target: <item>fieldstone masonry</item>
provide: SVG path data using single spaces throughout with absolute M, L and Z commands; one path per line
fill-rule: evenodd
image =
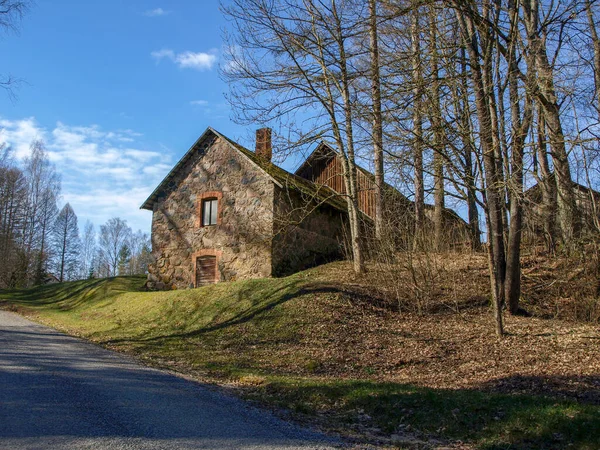
M 152 250 L 155 261 L 149 268 L 148 287 L 156 289 L 177 289 L 194 287 L 196 283 L 196 260 L 202 256 L 215 256 L 217 268 L 216 281 L 223 281 L 283 275 L 339 256 L 344 224 L 343 214 L 327 204 L 319 206 L 300 222 L 294 221 L 292 211 L 301 211 L 303 200 L 299 194 L 287 192 L 264 170 L 223 137 L 215 133 L 205 133 L 185 157 L 142 207 L 152 206 Z M 201 226 L 201 201 L 208 198 L 218 198 L 218 221 L 216 225 Z
M 217 259 L 219 278 L 223 281 L 246 278 L 267 277 L 271 275 L 271 246 L 273 215 L 273 196 L 274 186 L 267 176 L 219 137 L 201 151 L 198 157 L 191 158 L 179 172 L 172 184 L 173 189 L 161 198 L 154 205 L 152 225 L 152 243 L 155 262 L 149 269 L 149 287 L 160 289 L 193 287 L 195 283 L 195 260 L 201 250 L 212 250 Z M 201 201 L 207 194 L 212 196 L 219 192 L 219 224 L 202 227 L 199 219 Z

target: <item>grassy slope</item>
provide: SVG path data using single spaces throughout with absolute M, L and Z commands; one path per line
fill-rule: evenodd
M 509 323 L 516 337 L 499 343 L 493 337 L 478 344 L 473 338 L 492 329 L 486 311 L 480 309 L 456 322 L 456 315 L 438 315 L 429 321 L 370 306 L 361 295 L 331 281 L 348 268 L 341 263 L 283 278 L 224 283 L 199 289 L 167 292 L 142 292 L 143 278 L 135 277 L 73 282 L 20 291 L 0 292 L 7 304 L 48 324 L 115 349 L 132 353 L 152 363 L 218 382 L 234 383 L 241 394 L 263 403 L 289 408 L 299 417 L 311 417 L 330 429 L 353 430 L 359 435 L 394 435 L 401 441 L 403 436 L 467 441 L 481 448 L 565 448 L 600 448 L 600 409 L 596 401 L 579 403 L 571 399 L 536 395 L 514 384 L 515 375 L 523 372 L 530 363 L 511 356 L 525 352 L 519 345 L 531 346 L 534 338 L 541 352 L 556 353 L 574 345 L 572 340 L 558 350 L 555 337 L 539 336 L 546 325 L 530 321 Z M 489 387 L 495 373 L 482 368 L 495 365 L 492 355 L 503 353 L 522 366 L 505 375 L 503 388 Z M 565 370 L 537 364 L 533 369 L 547 376 L 565 375 Z M 464 382 L 465 365 L 480 363 L 471 383 Z M 443 324 L 441 333 L 451 334 L 453 339 L 437 338 L 432 323 Z M 467 353 L 480 345 L 482 351 L 457 362 L 456 352 Z M 596 356 L 581 346 L 577 359 Z M 509 370 L 500 364 L 495 371 Z M 444 366 L 449 375 L 443 378 Z

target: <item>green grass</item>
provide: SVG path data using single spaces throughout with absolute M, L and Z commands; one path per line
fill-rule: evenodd
M 132 353 L 152 364 L 193 374 L 215 382 L 236 381 L 241 395 L 265 405 L 289 409 L 300 417 L 310 417 L 330 429 L 358 431 L 376 428 L 383 435 L 410 433 L 422 438 L 433 437 L 443 440 L 462 440 L 482 449 L 535 448 L 563 448 L 600 449 L 600 410 L 598 406 L 529 395 L 493 393 L 462 389 L 451 390 L 422 388 L 408 384 L 381 382 L 369 370 L 365 370 L 365 379 L 344 379 L 319 375 L 319 368 L 326 362 L 303 352 L 303 343 L 317 338 L 327 340 L 327 328 L 333 319 L 335 307 L 348 308 L 346 294 L 314 280 L 318 268 L 285 278 L 253 280 L 223 283 L 198 289 L 162 292 L 145 292 L 142 288 L 145 280 L 141 277 L 122 277 L 57 284 L 32 289 L 0 292 L 1 304 L 21 311 L 55 327 L 115 349 Z
M 445 439 L 468 441 L 483 449 L 528 448 L 566 448 L 597 449 L 600 445 L 600 415 L 597 407 L 533 396 L 489 394 L 471 390 L 447 390 L 422 388 L 404 384 L 379 382 L 364 380 L 333 380 L 274 378 L 268 383 L 256 389 L 253 395 L 260 401 L 265 401 L 306 414 L 330 413 L 336 415 L 336 422 L 350 426 L 367 416 L 373 418 L 368 422 L 388 434 L 410 430 Z

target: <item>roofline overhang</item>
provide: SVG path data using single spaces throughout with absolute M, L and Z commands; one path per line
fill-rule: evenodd
M 315 156 L 323 147 L 327 147 L 335 156 L 338 153 L 334 149 L 332 145 L 324 141 L 321 141 L 300 166 L 294 171 L 294 175 L 298 175 L 305 167 L 311 165 L 312 161 L 316 156 Z
M 155 204 L 160 193 L 164 188 L 166 183 L 175 176 L 180 169 L 193 154 L 194 150 L 211 134 L 224 140 L 230 147 L 243 156 L 255 167 L 261 171 L 270 178 L 272 182 L 281 188 L 283 186 L 267 172 L 239 150 L 233 144 L 231 140 L 211 127 L 209 126 L 187 151 L 169 172 L 139 208 L 152 211 L 154 203 Z

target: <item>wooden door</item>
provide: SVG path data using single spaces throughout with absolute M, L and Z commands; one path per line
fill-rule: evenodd
M 210 284 L 216 283 L 217 277 L 216 256 L 203 256 L 196 259 L 196 287 L 202 286 Z

